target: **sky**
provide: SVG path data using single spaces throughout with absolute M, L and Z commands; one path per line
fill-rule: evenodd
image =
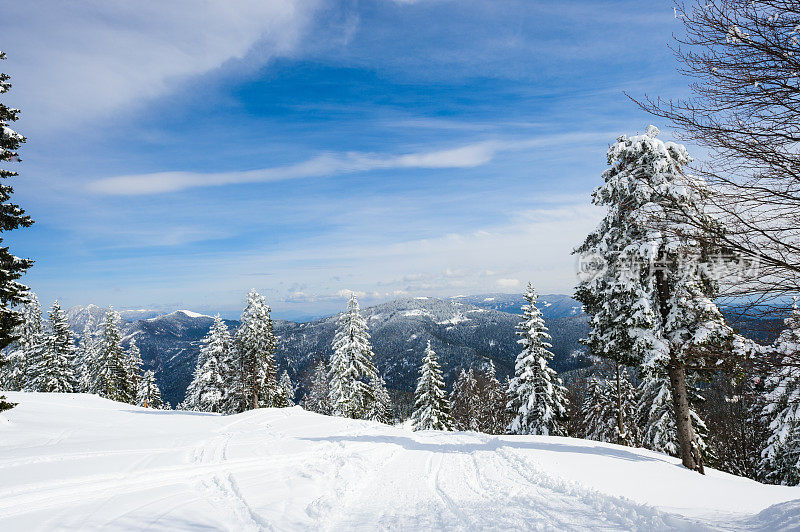
M 0 48 L 9 55 L 0 68 L 11 76 L 13 87 L 2 101 L 23 111 L 14 128 L 26 136 L 14 196 L 35 220 L 35 226 L 3 236 L 13 253 L 37 261 L 24 280 L 46 305 L 58 298 L 65 306 L 92 304 L 126 309 L 191 310 L 236 315 L 251 287 L 265 294 L 277 317 L 296 319 L 339 311 L 352 290 L 367 304 L 403 297 L 519 292 L 531 280 L 541 293 L 572 293 L 576 282 L 573 250 L 603 215 L 589 203 L 592 189 L 601 182 L 607 147 L 619 135 L 643 132 L 651 121 L 670 139 L 668 128 L 637 108 L 626 95 L 683 96 L 687 90 L 668 45 L 680 27 L 669 3 L 652 1 L 424 0 L 195 0 L 149 1 L 90 0 L 81 2 L 0 0 Z

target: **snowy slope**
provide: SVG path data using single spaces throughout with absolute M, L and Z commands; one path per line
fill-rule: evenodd
M 209 414 L 146 410 L 85 395 L 9 393 L 21 405 L 0 416 L 0 530 L 147 530 L 221 529 L 230 530 L 307 529 L 588 529 L 790 529 L 800 526 L 800 499 L 800 488 L 768 486 L 714 471 L 702 476 L 679 467 L 677 460 L 651 452 L 568 438 L 492 436 L 469 433 L 412 433 L 402 428 L 320 416 L 299 409 L 267 409 L 226 417 Z

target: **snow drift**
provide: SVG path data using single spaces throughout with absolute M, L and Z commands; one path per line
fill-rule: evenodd
M 577 439 L 553 437 L 492 436 L 474 433 L 410 432 L 404 428 L 322 416 L 299 409 L 264 409 L 228 417 L 200 413 L 147 410 L 86 395 L 7 393 L 20 406 L 0 416 L 0 529 L 5 531 L 57 529 L 152 530 L 200 529 L 245 530 L 280 529 L 600 529 L 790 529 L 800 527 L 800 488 L 769 486 L 712 470 L 704 477 L 680 467 L 678 460 L 652 452 Z

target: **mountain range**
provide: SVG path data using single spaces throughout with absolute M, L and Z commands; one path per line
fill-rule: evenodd
M 413 392 L 422 353 L 428 340 L 439 355 L 448 386 L 463 368 L 476 367 L 493 361 L 500 379 L 512 373 L 515 358 L 519 350 L 515 329 L 520 320 L 522 295 L 487 294 L 444 299 L 430 298 L 405 298 L 361 309 L 370 329 L 377 367 L 385 379 L 389 389 L 400 394 Z M 126 347 L 134 337 L 141 351 L 145 368 L 154 371 L 164 398 L 174 405 L 182 400 L 196 364 L 201 342 L 213 321 L 212 317 L 185 310 L 164 314 L 146 310 L 119 311 L 123 318 L 122 329 Z M 299 387 L 298 396 L 302 394 L 310 366 L 319 358 L 329 356 L 339 314 L 310 322 L 274 321 L 274 328 L 279 340 L 276 356 L 281 371 L 286 370 Z M 538 302 L 552 336 L 553 366 L 559 372 L 586 366 L 585 357 L 574 353 L 582 347 L 578 341 L 587 331 L 586 319 L 578 302 L 564 295 L 543 295 Z M 67 314 L 73 331 L 79 338 L 88 319 L 100 324 L 106 309 L 93 305 L 70 308 Z M 236 320 L 224 320 L 231 330 L 239 325 Z

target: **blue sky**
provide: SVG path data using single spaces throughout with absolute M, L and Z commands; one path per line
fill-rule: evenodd
M 605 150 L 618 134 L 641 132 L 652 121 L 622 94 L 680 96 L 686 92 L 667 44 L 679 26 L 666 2 L 540 2 L 533 0 L 333 0 L 80 2 L 0 0 L 2 44 L 14 87 L 5 102 L 23 109 L 17 129 L 27 137 L 15 195 L 38 223 L 6 237 L 14 252 L 37 260 L 26 280 L 46 304 L 57 298 L 67 305 L 94 303 L 122 308 L 190 309 L 234 315 L 251 286 L 265 293 L 278 316 L 321 315 L 342 308 L 346 291 L 354 290 L 368 303 L 400 296 L 430 296 L 519 291 L 529 279 L 543 292 L 571 293 L 575 280 L 571 251 L 600 218 L 588 199 L 605 166 Z

